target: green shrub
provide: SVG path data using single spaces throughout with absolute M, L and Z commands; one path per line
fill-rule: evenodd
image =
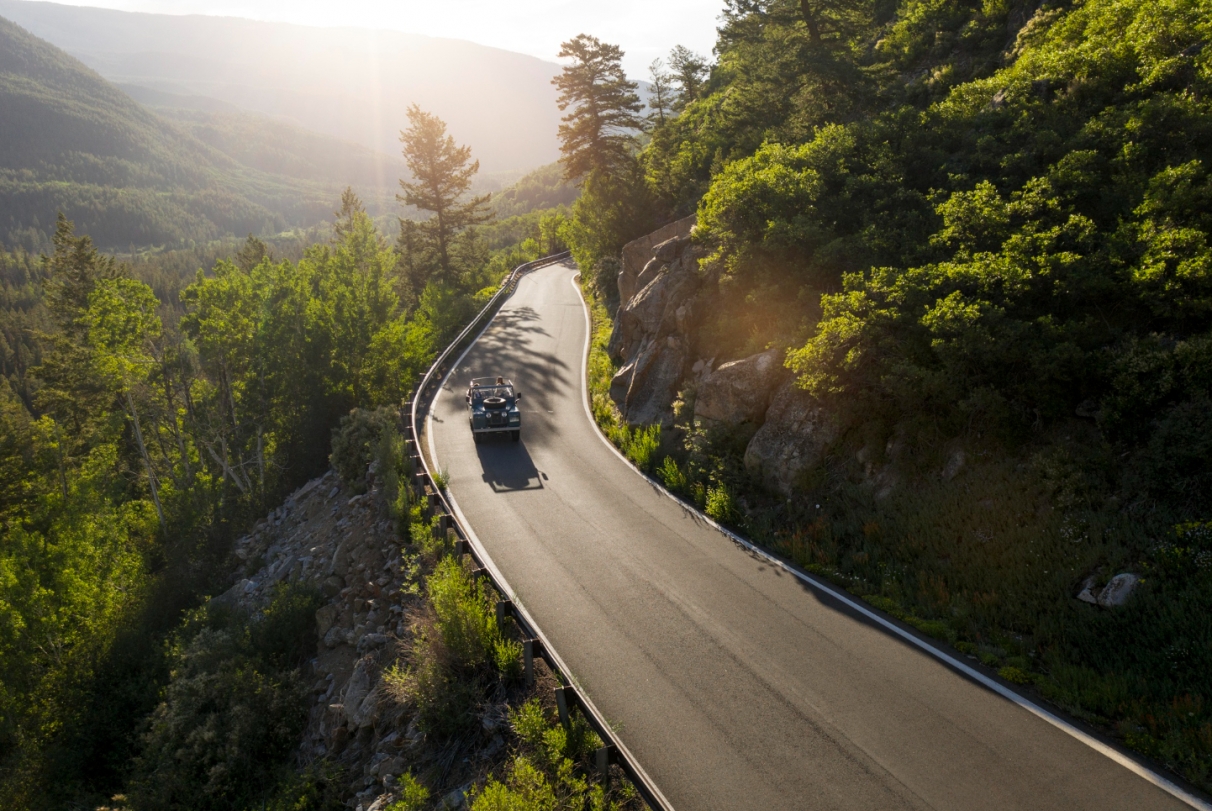
M 428 803 L 430 794 L 428 790 L 414 778 L 409 771 L 398 777 L 397 786 L 398 799 L 387 807 L 386 811 L 422 811 Z
M 686 474 L 671 456 L 666 456 L 657 470 L 658 474 L 666 488 L 675 493 L 682 493 L 686 491 L 688 483 L 688 478 Z
M 898 619 L 905 620 L 906 614 L 898 603 L 890 598 L 878 595 L 872 594 L 863 596 L 863 600 L 882 611 Z
M 994 654 L 986 652 L 978 653 L 978 658 L 981 663 L 992 668 L 1000 668 L 1002 664 L 1001 658 Z
M 1033 684 L 1035 680 L 1033 676 L 1028 672 L 1016 666 L 1008 665 L 998 669 L 998 674 L 1001 678 L 1014 684 L 1023 685 Z
M 507 679 L 516 680 L 521 677 L 523 668 L 522 656 L 523 652 L 523 647 L 521 643 L 515 640 L 500 638 L 493 643 L 493 663 L 498 672 Z
M 950 641 L 954 639 L 954 633 L 945 622 L 938 620 L 925 620 L 915 617 L 908 617 L 907 622 L 921 632 L 933 638 L 943 641 Z
M 634 788 L 625 783 L 616 787 L 608 794 L 602 785 L 591 783 L 587 776 L 590 756 L 603 744 L 600 737 L 595 734 L 581 715 L 574 713 L 567 729 L 548 716 L 536 698 L 510 711 L 510 722 L 519 740 L 519 750 L 503 780 L 491 775 L 484 787 L 472 801 L 472 811 L 514 811 L 534 809 L 543 811 L 592 809 L 602 811 L 619 808 L 634 798 Z
M 272 797 L 263 803 L 245 807 L 247 811 L 340 811 L 345 807 L 340 797 L 347 780 L 343 771 L 330 762 L 322 759 L 301 772 L 296 772 L 288 765 L 279 770 L 281 775 Z
M 347 484 L 360 492 L 365 492 L 367 468 L 378 452 L 381 438 L 385 432 L 394 431 L 399 412 L 397 408 L 383 407 L 375 410 L 355 409 L 341 419 L 339 426 L 332 434 L 330 461 L 333 467 Z
M 438 631 L 455 667 L 472 668 L 487 664 L 508 675 L 516 675 L 521 657 L 521 645 L 505 638 L 497 622 L 494 601 L 483 582 L 472 577 L 457 558 L 449 556 L 440 561 L 427 582 L 428 594 L 436 616 Z
M 608 437 L 637 467 L 646 472 L 651 469 L 661 442 L 661 429 L 659 425 L 631 428 L 624 424 L 606 425 L 605 431 Z
M 725 484 L 720 483 L 717 485 L 708 487 L 706 497 L 705 511 L 708 516 L 719 523 L 735 525 L 739 522 L 741 515 L 731 492 Z
M 295 586 L 280 587 L 268 607 L 250 617 L 204 607 L 193 614 L 181 628 L 171 657 L 173 677 L 142 735 L 142 754 L 137 758 L 129 792 L 136 808 L 179 809 L 230 809 L 263 804 L 295 752 L 306 721 L 306 691 L 297 668 L 315 644 L 314 612 L 320 600 L 314 590 Z
M 412 478 L 404 468 L 405 441 L 393 424 L 387 426 L 380 432 L 379 441 L 375 448 L 374 458 L 377 469 L 377 477 L 384 502 L 387 506 L 390 518 L 394 521 L 399 534 L 403 536 L 406 531 L 406 519 L 409 513 L 409 488 L 405 483 Z
M 473 667 L 490 660 L 493 643 L 498 635 L 495 616 L 488 605 L 479 582 L 472 579 L 459 560 L 453 557 L 447 557 L 440 561 L 427 582 L 428 596 L 436 614 L 439 633 L 456 666 Z
M 452 670 L 442 659 L 440 650 L 433 640 L 423 639 L 417 649 L 414 665 L 403 674 L 405 695 L 416 703 L 418 723 L 421 730 L 441 738 L 450 738 L 463 733 L 475 723 L 474 707 L 483 699 L 483 683 L 476 673 Z

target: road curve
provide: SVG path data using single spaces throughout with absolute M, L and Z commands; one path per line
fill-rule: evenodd
M 588 335 L 585 313 L 568 266 L 553 266 L 530 273 L 448 379 L 434 401 L 427 430 L 440 468 L 447 470 L 453 499 L 486 551 L 604 716 L 677 811 L 757 809 L 1021 809 L 1035 811 L 1178 809 L 1188 806 L 1072 737 L 743 548 L 654 489 L 601 442 L 583 407 L 582 361 Z M 492 439 L 477 446 L 468 429 L 463 393 L 471 376 L 511 376 L 524 394 L 522 442 Z

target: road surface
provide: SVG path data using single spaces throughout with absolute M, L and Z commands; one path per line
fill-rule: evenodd
M 527 275 L 495 320 L 454 371 L 434 402 L 429 430 L 439 466 L 447 471 L 454 500 L 487 552 L 606 719 L 677 811 L 759 809 L 989 809 L 1134 811 L 1189 808 L 1180 801 L 1069 735 L 743 548 L 660 493 L 619 459 L 598 437 L 583 405 L 582 361 L 588 332 L 585 313 L 569 267 L 552 266 Z M 524 396 L 522 442 L 493 438 L 476 445 L 469 430 L 463 396 L 471 376 L 511 376 Z

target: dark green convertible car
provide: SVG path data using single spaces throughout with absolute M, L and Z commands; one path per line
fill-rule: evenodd
M 517 442 L 520 438 L 520 412 L 517 405 L 522 395 L 516 391 L 512 382 L 502 377 L 474 378 L 470 384 L 466 396 L 469 412 L 469 421 L 475 442 L 480 442 L 485 435 L 493 434 L 508 433 L 511 440 Z

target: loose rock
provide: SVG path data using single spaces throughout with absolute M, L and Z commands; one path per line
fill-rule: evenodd
M 1113 608 L 1123 606 L 1129 599 L 1139 583 L 1139 576 L 1129 573 L 1122 573 L 1113 577 L 1098 595 L 1098 604 L 1104 608 Z

